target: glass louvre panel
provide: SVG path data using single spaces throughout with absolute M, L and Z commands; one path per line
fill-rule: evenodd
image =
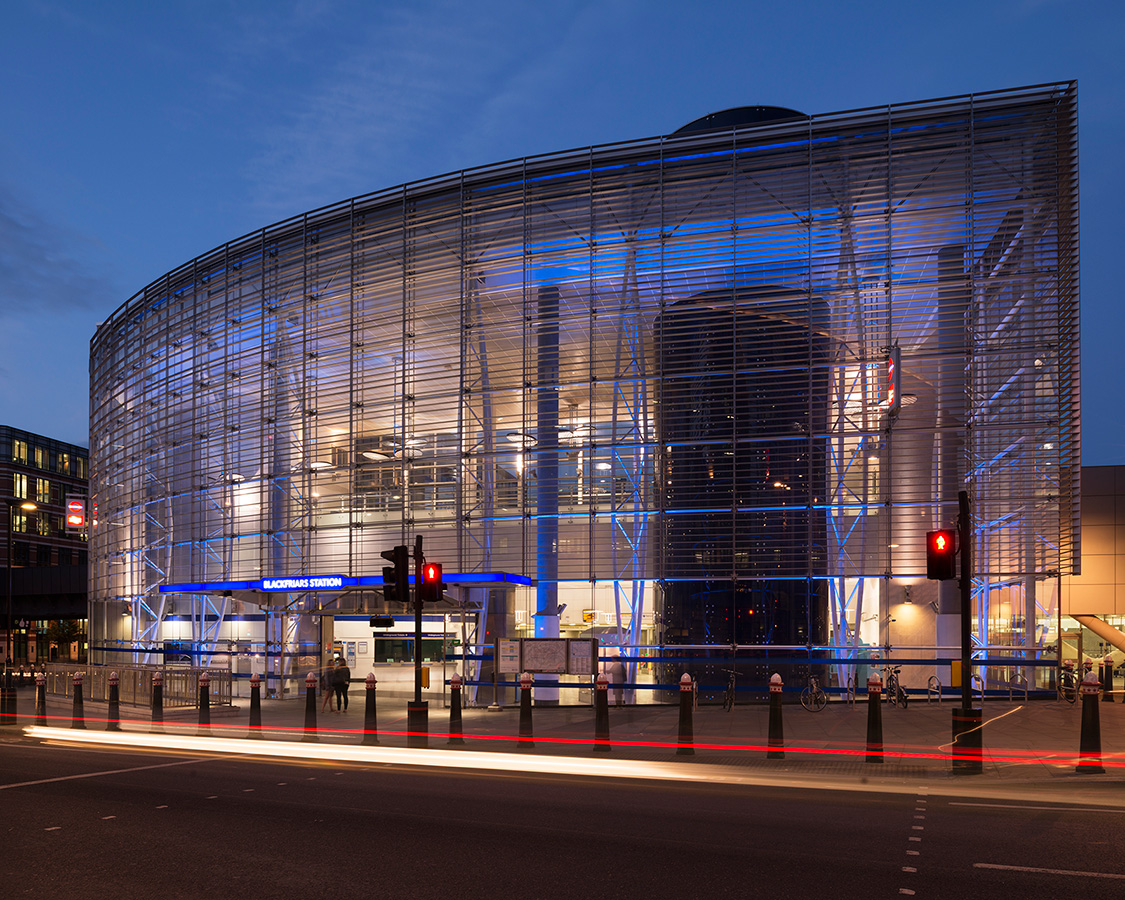
M 133 297 L 100 326 L 92 348 L 92 492 L 104 524 L 91 537 L 94 601 L 133 604 L 132 640 L 156 640 L 164 613 L 161 585 L 323 573 L 368 576 L 382 569 L 380 551 L 420 533 L 447 573 L 510 572 L 591 596 L 604 585 L 634 620 L 661 614 L 653 639 L 710 641 L 849 638 L 846 594 L 864 579 L 923 577 L 925 531 L 954 524 L 959 489 L 974 498 L 976 566 L 982 580 L 1015 581 L 1071 572 L 1077 558 L 1078 456 L 1076 93 L 1071 83 L 655 138 L 484 167 L 357 198 L 263 229 L 191 261 Z M 901 356 L 901 412 L 887 415 L 886 364 L 893 347 Z M 207 615 L 227 616 L 236 606 L 192 595 Z

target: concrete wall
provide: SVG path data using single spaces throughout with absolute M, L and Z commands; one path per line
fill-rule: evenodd
M 1081 556 L 1081 575 L 1062 578 L 1060 604 L 1063 615 L 1125 616 L 1125 466 L 1082 467 L 1081 508 L 1082 549 Z

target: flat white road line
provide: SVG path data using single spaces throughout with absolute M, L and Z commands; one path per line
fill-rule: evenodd
M 204 757 L 189 760 L 135 767 L 131 768 L 77 774 L 33 781 L 5 784 L 0 784 L 0 790 L 4 790 L 53 783 L 112 775 L 177 766 L 196 764 L 207 761 Z
M 947 805 L 956 806 L 986 808 L 1030 810 L 1087 812 L 1096 810 L 1100 813 L 1118 813 L 1125 814 L 1125 808 L 1108 807 L 1099 805 L 1083 806 L 1044 806 L 1020 804 L 1006 804 L 975 802 L 962 802 L 952 801 Z
M 1047 868 L 1006 865 L 983 863 L 973 863 L 974 868 L 1056 875 L 1125 880 L 1125 874 L 1106 873 L 1085 871 L 1064 870 Z

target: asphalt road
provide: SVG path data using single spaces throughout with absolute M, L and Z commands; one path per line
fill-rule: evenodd
M 1125 897 L 1125 791 L 1119 806 L 1003 798 L 950 795 L 950 786 L 913 783 L 894 790 L 832 789 L 827 784 L 729 785 L 443 771 L 374 764 L 295 763 L 168 753 L 80 749 L 6 737 L 0 740 L 0 896 L 7 898 L 386 898 L 810 898 L 1008 898 L 1081 896 L 1086 900 Z

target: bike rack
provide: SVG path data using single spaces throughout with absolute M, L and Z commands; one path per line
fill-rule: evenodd
M 1022 684 L 1023 688 L 1024 700 L 1027 703 L 1029 694 L 1028 695 L 1029 688 L 1028 681 L 1022 673 L 1017 673 L 1014 679 L 1009 679 L 1009 701 L 1013 701 L 1013 686 Z
M 972 674 L 970 682 L 971 686 L 975 683 L 975 684 L 979 685 L 979 689 L 980 701 L 983 707 L 985 700 L 985 684 L 982 678 L 978 674 Z
M 942 685 L 936 674 L 929 677 L 927 684 L 927 703 L 932 702 L 935 695 L 939 706 L 942 700 Z
M 856 680 L 854 672 L 848 675 L 845 690 L 845 695 L 846 701 L 850 706 L 854 706 L 856 702 Z

